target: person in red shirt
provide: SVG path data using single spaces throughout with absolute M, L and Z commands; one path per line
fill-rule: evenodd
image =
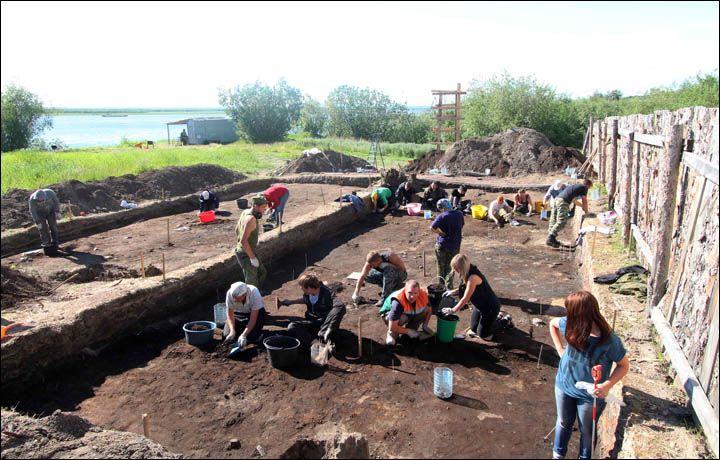
M 285 205 L 289 197 L 289 191 L 286 187 L 279 185 L 274 185 L 263 192 L 268 202 L 269 208 L 272 212 L 268 219 L 270 221 L 274 220 L 276 226 L 279 225 L 282 220 Z

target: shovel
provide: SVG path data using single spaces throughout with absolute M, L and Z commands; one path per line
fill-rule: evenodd
M 329 352 L 329 348 L 332 342 L 328 341 L 323 348 L 319 342 L 312 345 L 310 359 L 311 357 L 311 364 L 318 367 L 323 367 L 327 366 Z

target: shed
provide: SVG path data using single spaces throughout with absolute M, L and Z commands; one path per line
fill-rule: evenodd
M 203 118 L 190 118 L 166 123 L 168 132 L 168 142 L 170 145 L 170 140 L 169 125 L 187 125 L 188 145 L 200 145 L 212 142 L 217 143 L 228 143 L 236 141 L 240 138 L 236 132 L 234 123 L 231 119 L 220 117 L 207 117 Z

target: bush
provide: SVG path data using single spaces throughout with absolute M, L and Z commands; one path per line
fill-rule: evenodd
M 303 132 L 308 134 L 312 137 L 317 138 L 325 136 L 328 117 L 324 107 L 322 106 L 316 101 L 310 98 L 305 101 L 300 117 L 300 126 Z
M 326 108 L 329 118 L 329 133 L 333 136 L 369 139 L 375 134 L 379 133 L 382 140 L 386 140 L 392 127 L 393 121 L 397 116 L 407 113 L 406 107 L 392 101 L 390 97 L 379 91 L 359 88 L 343 85 L 333 90 L 327 97 Z
M 37 137 L 46 129 L 52 127 L 52 119 L 44 115 L 45 110 L 40 99 L 34 94 L 22 87 L 11 84 L 2 92 L 1 112 L 0 145 L 0 151 L 5 152 L 22 149 L 29 147 L 32 140 Z

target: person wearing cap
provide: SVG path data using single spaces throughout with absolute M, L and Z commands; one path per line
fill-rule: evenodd
M 250 199 L 252 207 L 243 211 L 235 228 L 238 242 L 235 252 L 236 257 L 243 271 L 245 282 L 254 286 L 261 287 L 266 277 L 266 270 L 263 264 L 259 260 L 257 256 L 257 246 L 259 234 L 259 220 L 267 209 L 268 205 L 267 201 L 264 195 L 261 193 Z
M 345 305 L 336 294 L 314 275 L 304 274 L 297 281 L 303 293 L 302 298 L 294 299 L 278 300 L 278 307 L 281 305 L 306 304 L 305 320 L 293 321 L 288 325 L 288 333 L 298 339 L 304 347 L 309 347 L 315 336 L 325 344 L 331 341 L 332 335 L 338 330 L 342 319 L 347 311 Z
M 258 343 L 262 337 L 262 329 L 265 323 L 267 315 L 261 294 L 256 286 L 242 282 L 236 282 L 231 285 L 226 294 L 226 312 L 227 318 L 223 332 L 223 341 L 232 343 L 237 336 L 237 345 L 242 349 L 249 343 Z
M 450 262 L 455 255 L 459 253 L 462 239 L 462 229 L 464 225 L 464 216 L 462 211 L 453 209 L 451 202 L 447 199 L 441 199 L 437 205 L 439 210 L 443 212 L 436 217 L 430 227 L 431 231 L 437 234 L 435 249 L 437 269 L 438 276 L 444 280 L 448 289 L 451 289 L 453 284 L 453 273 L 450 266 Z
M 286 187 L 278 185 L 274 185 L 263 192 L 268 204 L 269 208 L 272 212 L 268 218 L 268 222 L 274 220 L 276 225 L 279 226 L 282 221 L 282 218 L 284 214 L 284 210 L 286 203 L 289 198 L 289 191 Z
M 446 191 L 440 187 L 437 181 L 433 181 L 430 185 L 425 191 L 423 196 L 422 205 L 423 209 L 435 210 L 439 200 L 447 197 Z
M 49 189 L 39 189 L 30 195 L 29 200 L 29 209 L 33 222 L 36 226 L 40 234 L 41 242 L 43 247 L 58 246 L 58 241 L 57 220 L 61 218 L 59 199 L 53 190 Z
M 219 201 L 215 194 L 212 191 L 206 190 L 200 194 L 199 202 L 200 206 L 200 212 L 214 211 L 219 208 Z
M 373 212 L 383 212 L 389 209 L 391 205 L 393 200 L 393 196 L 392 192 L 389 188 L 385 187 L 380 187 L 373 190 L 371 194 L 371 200 L 373 204 Z
M 419 339 L 422 334 L 419 328 L 429 337 L 436 333 L 428 326 L 432 315 L 432 309 L 429 303 L 429 297 L 425 289 L 421 288 L 418 280 L 408 280 L 402 289 L 392 293 L 385 301 L 379 313 L 382 319 L 388 327 L 386 338 L 386 345 L 395 345 L 402 334 L 414 339 Z

